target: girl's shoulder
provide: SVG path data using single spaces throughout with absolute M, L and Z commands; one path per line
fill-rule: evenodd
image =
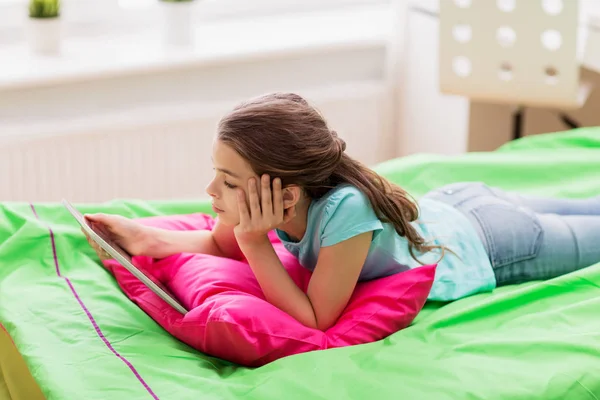
M 321 246 L 328 246 L 333 245 L 361 233 L 368 231 L 373 231 L 377 233 L 383 229 L 382 223 L 375 213 L 367 196 L 355 186 L 347 184 L 343 184 L 332 189 L 312 205 L 309 214 L 309 225 L 320 238 Z
M 334 212 L 342 210 L 351 212 L 360 209 L 370 209 L 372 208 L 368 197 L 359 189 L 355 186 L 350 184 L 341 184 L 332 189 L 320 199 L 316 201 L 325 214 L 329 216 Z
M 378 219 L 367 196 L 355 186 L 348 184 L 342 184 L 333 188 L 322 197 L 312 204 L 310 212 L 312 218 L 321 221 L 321 226 L 324 226 L 331 222 L 336 221 L 333 225 L 337 225 L 340 221 L 359 223 L 366 221 L 372 221 Z

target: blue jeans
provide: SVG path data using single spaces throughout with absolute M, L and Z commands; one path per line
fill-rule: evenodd
M 527 196 L 488 186 L 480 182 L 463 182 L 447 185 L 428 193 L 424 196 L 442 201 L 454 207 L 466 215 L 477 231 L 489 256 L 496 278 L 498 286 L 553 278 L 600 262 L 600 196 L 584 199 L 564 199 Z

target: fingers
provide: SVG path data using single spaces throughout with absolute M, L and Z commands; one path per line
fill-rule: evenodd
M 93 250 L 97 250 L 99 247 L 95 241 L 84 231 L 82 230 L 84 234 L 86 239 L 90 246 L 91 246 L 95 249 Z
M 98 233 L 107 236 L 115 223 L 116 218 L 114 216 L 103 214 L 86 214 L 85 218 L 90 226 Z
M 245 194 L 243 190 L 239 189 L 237 192 L 237 200 L 240 219 L 240 223 L 248 223 L 250 220 L 250 214 L 247 205 L 245 197 Z
M 250 211 L 250 218 L 260 218 L 261 214 L 260 203 L 258 195 L 257 184 L 255 178 L 250 178 L 248 184 L 248 191 Z
M 269 175 L 265 174 L 261 178 L 261 208 L 263 216 L 271 216 L 273 213 L 273 201 L 271 188 L 271 184 Z
M 240 223 L 247 221 L 252 221 L 264 227 L 272 227 L 277 226 L 282 222 L 290 221 L 295 215 L 295 206 L 285 211 L 283 200 L 282 182 L 280 178 L 275 178 L 271 183 L 271 179 L 268 174 L 264 174 L 259 181 L 255 178 L 248 179 L 247 200 L 242 189 L 238 191 L 238 201 L 240 216 Z M 260 185 L 260 194 L 259 191 L 259 183 Z
M 275 178 L 273 182 L 273 209 L 274 217 L 278 220 L 283 220 L 284 213 L 283 202 L 282 186 L 280 178 Z
M 110 224 L 111 218 L 111 216 L 105 214 L 99 213 L 97 214 L 85 214 L 84 217 L 86 219 L 90 222 L 93 222 L 105 224 Z
M 97 223 L 93 222 L 90 225 L 92 229 L 95 233 L 99 235 L 105 239 L 110 237 L 109 227 L 108 226 L 101 223 Z
M 103 249 L 93 240 L 90 237 L 86 232 L 82 230 L 89 244 L 93 249 L 101 260 L 103 261 L 111 259 L 112 257 Z
M 85 214 L 84 217 L 90 224 L 97 226 L 104 226 L 109 230 L 116 226 L 122 225 L 128 219 L 120 215 L 112 214 L 107 214 L 99 213 L 97 214 Z

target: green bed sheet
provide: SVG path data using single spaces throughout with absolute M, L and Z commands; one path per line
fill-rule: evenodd
M 379 342 L 292 356 L 256 369 L 243 368 L 202 354 L 173 338 L 124 296 L 113 279 L 102 267 L 68 213 L 58 204 L 3 203 L 0 207 L 0 321 L 8 332 L 47 399 L 68 400 L 115 399 L 337 399 L 503 399 L 600 399 L 600 264 L 554 280 L 512 286 L 447 304 L 428 303 L 411 326 Z M 380 164 L 376 169 L 418 197 L 431 188 L 455 181 L 478 180 L 510 190 L 564 197 L 581 197 L 600 194 L 600 128 L 590 128 L 526 138 L 510 143 L 493 152 L 446 156 L 422 154 Z M 208 202 L 157 202 L 117 200 L 102 204 L 82 206 L 83 211 L 117 212 L 132 217 L 208 211 Z

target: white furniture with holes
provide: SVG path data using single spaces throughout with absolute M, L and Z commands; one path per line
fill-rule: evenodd
M 425 152 L 456 154 L 471 150 L 490 150 L 511 139 L 515 113 L 523 106 L 543 108 L 559 111 L 576 109 L 582 105 L 592 88 L 580 80 L 582 67 L 600 72 L 600 28 L 594 28 L 592 14 L 600 12 L 600 0 L 461 0 L 414 0 L 409 3 L 405 24 L 404 67 L 399 73 L 401 77 L 398 131 L 398 154 L 403 155 Z M 474 130 L 489 137 L 477 140 L 477 145 L 472 146 Z
M 547 106 L 565 108 L 579 107 L 584 99 L 579 96 L 579 62 L 577 55 L 578 0 L 440 0 L 440 87 L 442 92 L 463 95 L 475 100 L 489 101 L 520 105 Z

